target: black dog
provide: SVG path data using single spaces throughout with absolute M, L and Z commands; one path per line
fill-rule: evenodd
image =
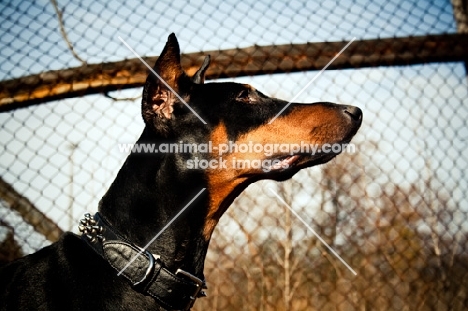
M 274 122 L 269 123 L 288 103 L 268 97 L 248 85 L 233 83 L 204 83 L 204 75 L 209 63 L 209 56 L 193 77 L 187 76 L 180 65 L 180 52 L 176 37 L 172 33 L 154 68 L 161 80 L 153 74 L 149 75 L 143 90 L 142 113 L 146 126 L 137 143 L 158 146 L 159 152 L 131 153 L 99 206 L 99 213 L 93 216 L 88 215 L 80 222 L 81 237 L 68 232 L 57 242 L 33 254 L 9 264 L 0 271 L 0 310 L 189 310 L 196 298 L 204 295 L 204 260 L 212 233 L 219 219 L 236 197 L 251 183 L 261 179 L 286 180 L 303 168 L 327 162 L 337 154 L 332 152 L 288 151 L 278 145 L 311 144 L 318 146 L 337 143 L 348 143 L 361 125 L 362 114 L 359 108 L 328 103 L 290 104 Z M 180 147 L 178 152 L 161 152 L 168 145 Z M 268 152 L 258 152 L 258 146 L 275 146 Z M 184 207 L 188 208 L 175 217 Z M 147 249 L 141 249 L 150 241 Z

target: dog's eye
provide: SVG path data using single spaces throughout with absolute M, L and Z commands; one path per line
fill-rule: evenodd
M 239 101 L 246 103 L 250 103 L 249 104 L 253 102 L 253 100 L 249 93 L 249 90 L 245 89 L 238 94 L 236 100 Z
M 249 91 L 245 89 L 244 89 L 238 94 L 237 99 L 240 100 L 244 100 L 249 98 Z

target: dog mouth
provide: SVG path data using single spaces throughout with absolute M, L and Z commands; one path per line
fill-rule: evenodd
M 296 154 L 277 157 L 273 160 L 271 165 L 267 169 L 272 172 L 280 172 L 297 169 L 300 169 L 313 166 L 327 162 L 339 154 L 337 153 L 324 153 L 320 154 Z
M 286 168 L 288 168 L 294 166 L 298 162 L 301 157 L 302 156 L 298 154 L 296 155 L 284 156 L 277 159 L 273 161 L 271 166 L 268 168 L 273 171 L 280 170 Z

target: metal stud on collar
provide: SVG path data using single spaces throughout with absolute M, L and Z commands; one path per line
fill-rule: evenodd
M 87 213 L 83 216 L 86 218 L 80 220 L 80 224 L 78 227 L 79 231 L 91 242 L 93 243 L 99 239 L 99 241 L 103 242 L 104 238 L 102 234 L 103 230 L 103 226 L 98 226 L 96 221 L 91 214 Z

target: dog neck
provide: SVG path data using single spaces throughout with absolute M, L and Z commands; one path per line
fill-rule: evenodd
M 204 186 L 204 177 L 202 172 L 194 170 L 187 172 L 177 167 L 178 161 L 177 154 L 154 154 L 132 153 L 128 157 L 108 191 L 102 199 L 99 208 L 100 213 L 126 238 L 142 248 L 159 233 L 158 238 L 148 246 L 147 250 L 156 255 L 160 255 L 162 261 L 172 272 L 180 268 L 202 278 L 204 262 L 209 242 L 203 236 L 203 228 L 208 208 L 208 200 L 206 192 L 201 194 L 192 204 L 163 231 L 162 230 L 195 196 Z M 136 144 L 155 143 L 155 133 L 146 127 Z

